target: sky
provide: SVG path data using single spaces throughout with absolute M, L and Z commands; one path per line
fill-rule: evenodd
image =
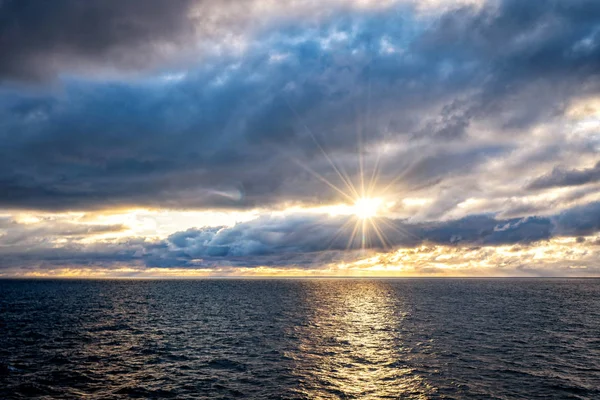
M 0 2 L 0 277 L 45 277 L 152 278 L 256 276 L 600 276 L 600 3 L 596 0 L 124 0 L 4 0 Z

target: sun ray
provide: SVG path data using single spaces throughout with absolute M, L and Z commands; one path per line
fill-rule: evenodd
M 376 234 L 380 241 L 385 250 L 386 249 L 389 247 L 385 238 L 384 237 L 384 236 L 377 225 L 376 221 L 374 220 L 369 220 L 370 223 L 372 228 Z
M 364 218 L 362 219 L 361 220 L 361 250 L 365 251 L 366 233 L 365 227 L 366 221 L 366 219 Z
M 331 240 L 327 248 L 327 250 L 330 250 L 333 244 L 340 236 L 346 229 L 351 224 L 352 220 L 351 218 L 348 218 L 346 222 L 339 228 L 338 229 Z
M 346 221 L 336 230 L 328 244 L 328 251 L 344 232 L 350 232 L 346 246 L 346 250 L 357 247 L 363 251 L 379 243 L 384 248 L 392 248 L 394 241 L 388 237 L 386 230 L 392 230 L 404 236 L 421 240 L 418 236 L 392 223 L 386 218 L 380 218 L 377 214 L 384 197 L 387 198 L 401 196 L 413 188 L 405 187 L 393 194 L 389 193 L 396 184 L 404 179 L 415 163 L 407 163 L 401 171 L 382 188 L 377 188 L 382 177 L 382 151 L 377 151 L 376 157 L 366 157 L 364 140 L 365 128 L 370 122 L 370 110 L 371 92 L 369 87 L 366 109 L 361 109 L 360 103 L 355 103 L 355 124 L 356 128 L 357 170 L 355 174 L 349 174 L 343 163 L 339 165 L 320 143 L 315 134 L 285 96 L 281 96 L 287 106 L 337 176 L 341 184 L 337 184 L 307 165 L 292 156 L 291 159 L 317 179 L 324 183 L 350 203 L 354 218 L 350 218 Z M 432 184 L 428 183 L 413 186 L 425 187 Z M 353 220 L 355 224 L 350 231 Z
M 437 179 L 405 187 L 400 190 L 393 192 L 385 192 L 386 196 L 396 197 L 400 197 L 405 195 L 409 192 L 416 191 L 433 186 L 441 182 L 441 178 Z
M 377 155 L 376 161 L 374 165 L 370 180 L 368 186 L 367 191 L 367 195 L 370 196 L 373 194 L 373 190 L 375 189 L 378 179 L 379 179 L 380 169 L 381 152 L 378 152 Z
M 352 193 L 352 195 L 356 197 L 356 198 L 360 197 L 356 187 L 352 181 L 352 179 L 343 166 L 344 165 L 339 165 L 339 169 L 345 177 L 349 184 L 348 185 L 349 188 Z
M 381 193 L 383 195 L 387 194 L 389 189 L 397 183 L 401 181 L 408 173 L 410 169 L 410 165 L 409 165 L 395 177 L 395 178 L 388 182 L 386 186 L 382 188 Z
M 354 239 L 358 231 L 360 221 L 358 219 L 355 221 L 355 225 L 349 239 L 346 249 L 347 250 L 353 247 L 354 241 Z
M 312 139 L 316 142 L 315 143 L 318 147 L 331 166 L 338 175 L 342 181 L 346 186 L 354 195 L 358 195 L 352 183 L 346 175 L 341 172 L 330 157 L 316 140 L 316 139 L 313 134 L 312 136 L 311 134 Z
M 386 226 L 400 234 L 410 236 L 420 241 L 423 239 L 419 236 L 407 230 L 401 228 L 382 218 L 380 222 L 384 223 Z
M 350 180 L 346 178 L 344 173 L 343 175 L 329 155 L 318 141 L 312 131 L 297 112 L 292 106 L 286 98 L 282 96 L 286 104 L 291 111 L 298 120 L 314 143 L 336 173 L 349 190 L 358 196 Z
M 360 193 L 360 196 L 363 197 L 365 196 L 364 179 L 364 171 L 363 148 L 362 131 L 357 120 L 357 149 L 359 168 Z
M 299 160 L 293 159 L 293 161 L 312 175 L 342 195 L 347 199 L 351 201 L 355 200 L 349 195 L 348 194 L 321 175 L 314 171 L 309 167 L 300 162 Z

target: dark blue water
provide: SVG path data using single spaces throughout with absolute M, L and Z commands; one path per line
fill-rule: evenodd
M 600 280 L 234 280 L 164 281 L 0 281 L 0 398 L 107 398 L 375 398 L 520 399 L 545 398 L 600 399 Z

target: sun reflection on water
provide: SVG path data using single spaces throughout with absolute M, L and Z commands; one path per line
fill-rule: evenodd
M 333 286 L 324 281 L 309 283 L 317 287 L 308 291 L 306 300 L 310 309 L 310 316 L 305 325 L 296 328 L 295 336 L 299 338 L 301 343 L 296 351 L 289 354 L 295 361 L 295 373 L 300 379 L 299 394 L 308 398 L 398 398 L 404 396 L 415 398 L 426 398 L 436 391 L 422 376 L 405 362 L 408 356 L 399 328 L 406 314 L 386 286 L 379 283 L 355 281 Z

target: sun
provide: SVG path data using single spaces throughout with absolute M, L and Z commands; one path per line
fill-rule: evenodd
M 354 215 L 361 219 L 369 219 L 375 217 L 381 205 L 382 200 L 378 198 L 366 198 L 362 197 L 364 198 L 360 198 L 354 203 L 353 210 Z

